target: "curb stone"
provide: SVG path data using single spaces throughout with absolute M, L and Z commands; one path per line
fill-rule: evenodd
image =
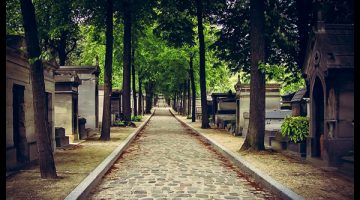
M 105 174 L 117 160 L 124 151 L 131 143 L 145 126 L 149 121 L 153 115 L 154 115 L 155 111 L 153 111 L 149 118 L 139 127 L 126 138 L 116 149 L 97 166 L 73 191 L 72 190 L 64 200 L 86 199 L 87 196 L 94 187 L 100 182 L 102 178 Z
M 174 114 L 170 108 L 169 112 L 181 123 L 189 127 L 198 135 L 202 137 L 206 142 L 210 144 L 219 152 L 225 156 L 233 162 L 237 166 L 247 174 L 254 178 L 257 182 L 277 195 L 280 199 L 286 199 L 303 200 L 304 198 L 275 180 L 268 175 L 253 166 L 238 155 L 232 152 L 212 139 L 206 136 L 202 133 L 198 131 L 192 126 L 183 121 Z

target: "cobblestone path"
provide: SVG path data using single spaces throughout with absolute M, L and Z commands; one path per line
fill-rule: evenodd
M 139 137 L 135 140 L 107 174 L 99 185 L 90 194 L 90 199 L 205 199 L 275 199 L 272 194 L 259 188 L 256 184 L 250 182 L 240 173 L 238 169 L 217 153 L 209 146 L 200 141 L 195 135 L 190 133 L 189 129 L 182 126 L 170 113 L 167 109 L 157 109 L 154 115 Z

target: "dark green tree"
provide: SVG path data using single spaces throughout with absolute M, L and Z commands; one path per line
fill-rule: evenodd
M 35 10 L 31 0 L 21 0 L 20 3 L 26 42 L 27 46 L 27 50 L 29 59 L 31 76 L 33 96 L 34 116 L 35 126 L 35 130 L 37 138 L 37 146 L 39 155 L 39 159 L 41 178 L 52 179 L 57 178 L 56 168 L 52 151 L 51 141 L 50 136 L 50 129 L 47 123 L 46 118 L 47 114 L 45 107 L 44 108 L 46 95 L 45 94 L 44 69 L 42 63 L 42 59 L 40 58 L 41 52 L 39 44 L 37 26 L 35 14 Z
M 111 105 L 112 83 L 112 70 L 113 48 L 113 4 L 112 0 L 107 0 L 106 15 L 106 45 L 105 62 L 104 85 L 104 91 L 103 112 L 102 127 L 100 139 L 105 141 L 110 140 L 111 113 Z
M 253 149 L 258 150 L 264 150 L 265 120 L 265 76 L 259 69 L 259 64 L 264 63 L 265 59 L 265 48 L 264 25 L 265 21 L 264 10 L 264 0 L 250 0 L 250 33 L 251 55 L 251 64 L 250 101 L 250 111 L 249 128 L 247 133 L 246 138 L 241 148 L 241 150 Z

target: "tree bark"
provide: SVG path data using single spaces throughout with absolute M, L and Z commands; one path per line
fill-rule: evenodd
M 133 97 L 133 104 L 134 116 L 137 116 L 138 115 L 137 104 L 136 91 L 135 80 L 136 82 L 135 75 L 135 67 L 134 62 L 135 50 L 135 46 L 133 43 L 132 48 L 132 62 L 131 60 L 132 66 L 132 77 L 131 81 L 132 79 Z
M 201 98 L 202 118 L 202 123 L 201 128 L 205 129 L 210 127 L 209 125 L 209 121 L 207 111 L 207 104 L 206 85 L 206 81 L 205 60 L 205 44 L 203 30 L 203 24 L 202 19 L 203 21 L 203 15 L 202 11 L 203 7 L 202 2 L 201 0 L 196 0 L 197 14 L 198 28 L 199 46 L 200 68 L 200 84 Z
M 31 0 L 20 0 L 21 12 L 22 14 L 25 37 L 30 66 L 31 78 L 33 94 L 34 119 L 35 123 L 35 131 L 37 139 L 37 143 L 38 153 L 40 168 L 41 178 L 49 179 L 53 179 L 57 178 L 56 168 L 52 151 L 51 140 L 50 136 L 51 132 L 46 120 L 47 116 L 46 108 L 44 107 L 46 95 L 45 94 L 45 86 L 42 61 L 40 57 L 41 53 L 39 45 L 37 26 L 35 16 L 35 10 Z
M 142 100 L 142 94 L 143 96 L 142 92 L 141 83 L 142 85 L 140 76 L 138 73 L 138 81 L 139 87 L 138 85 L 139 89 L 137 90 L 139 90 L 138 105 L 138 113 L 139 115 L 143 115 Z
M 188 104 L 187 107 L 187 111 L 186 115 L 189 116 L 191 111 L 191 95 L 190 97 L 191 93 L 190 82 L 190 76 L 187 81 L 187 95 L 188 93 L 187 100 Z
M 300 71 L 303 67 L 304 61 L 305 60 L 307 44 L 309 31 L 309 26 L 310 20 L 309 13 L 311 2 L 308 1 L 310 0 L 296 0 L 296 6 L 298 18 L 297 23 L 297 25 L 299 33 L 299 38 L 298 42 L 299 46 L 298 61 L 297 61 Z
M 123 15 L 124 25 L 124 32 L 123 45 L 124 43 L 123 52 L 123 101 L 122 105 L 123 107 L 124 121 L 129 122 L 130 122 L 131 118 L 131 104 L 130 97 L 131 99 L 130 90 L 130 83 L 131 75 L 130 73 L 131 61 L 131 17 L 130 2 L 127 0 L 123 0 L 123 5 L 124 11 Z
M 191 54 L 190 59 L 190 64 L 189 62 L 190 68 L 190 74 L 191 88 L 192 92 L 191 90 L 192 96 L 192 112 L 191 110 L 192 116 L 192 122 L 195 122 L 196 120 L 196 115 L 195 117 L 196 111 L 196 91 L 194 78 L 193 61 L 193 57 Z
M 105 62 L 104 71 L 105 69 L 104 78 L 104 91 L 103 112 L 102 127 L 100 139 L 106 141 L 110 140 L 111 113 L 111 105 L 112 83 L 112 63 L 113 41 L 113 4 L 112 0 L 107 0 L 106 23 L 106 45 Z
M 147 83 L 145 87 L 146 95 L 146 106 L 145 113 L 147 114 L 151 114 L 152 102 L 152 83 Z
M 66 48 L 67 37 L 67 33 L 66 31 L 62 31 L 60 37 L 59 45 L 58 48 L 58 52 L 59 62 L 60 66 L 64 66 L 65 64 L 66 59 L 67 61 Z
M 182 102 L 183 102 L 182 106 L 183 104 L 182 109 L 182 115 L 185 116 L 187 111 L 187 102 L 186 102 L 187 100 L 186 96 L 187 90 L 187 81 L 184 81 L 183 88 L 183 98 Z
M 251 149 L 256 150 L 264 150 L 265 120 L 265 78 L 264 74 L 259 71 L 258 67 L 259 63 L 265 61 L 265 49 L 264 26 L 264 0 L 250 0 L 250 21 L 251 25 L 250 29 L 251 49 L 251 71 L 250 94 L 250 115 L 248 132 L 245 139 L 244 143 L 241 148 L 241 150 Z

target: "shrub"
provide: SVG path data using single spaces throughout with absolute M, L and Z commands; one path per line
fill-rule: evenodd
M 115 122 L 114 120 L 113 126 L 126 126 L 124 122 L 125 121 L 116 120 Z
M 142 120 L 142 116 L 140 115 L 136 115 L 138 116 L 133 116 L 131 117 L 131 121 L 138 122 L 140 122 Z
M 300 142 L 305 140 L 309 133 L 309 120 L 307 117 L 297 116 L 295 117 L 286 117 L 284 121 L 281 126 L 281 134 L 288 137 L 290 141 L 296 142 Z

